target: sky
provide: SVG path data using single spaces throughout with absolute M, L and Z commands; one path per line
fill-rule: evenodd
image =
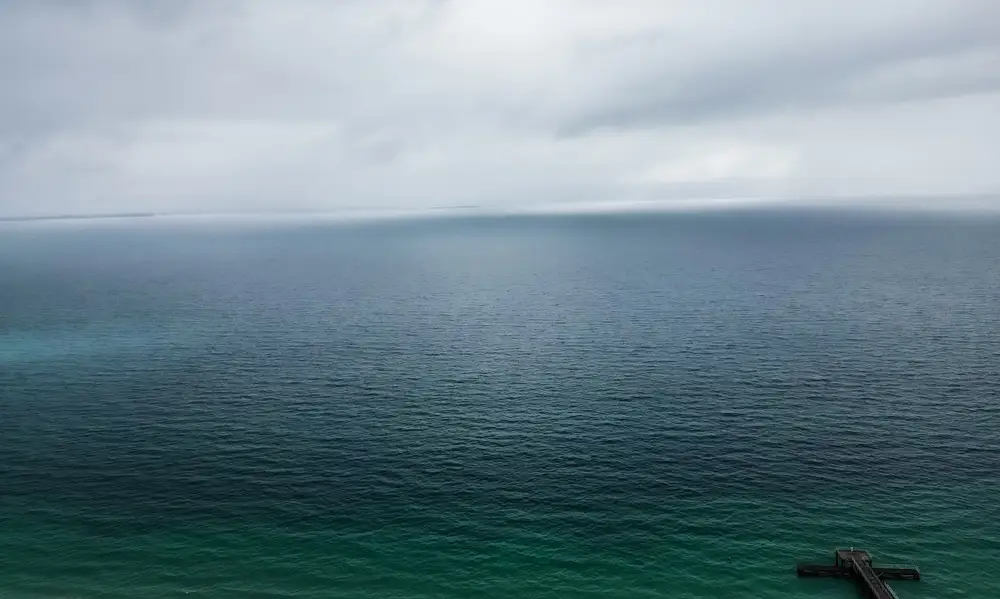
M 135 212 L 259 212 L 421 209 L 455 206 L 521 207 L 654 204 L 688 206 L 729 200 L 851 203 L 880 202 L 1000 210 L 1000 3 L 995 0 L 649 0 L 191 0 L 0 0 L 0 216 Z

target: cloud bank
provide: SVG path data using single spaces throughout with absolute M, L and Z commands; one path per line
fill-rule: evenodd
M 747 198 L 923 197 L 937 208 L 953 204 L 1000 209 L 1000 34 L 1000 4 L 991 0 L 888 0 L 879 3 L 766 0 L 687 1 L 651 0 L 343 0 L 339 2 L 184 0 L 46 2 L 9 0 L 0 5 L 0 215 L 146 211 L 169 212 L 393 210 L 462 205 L 528 207 L 541 205 Z

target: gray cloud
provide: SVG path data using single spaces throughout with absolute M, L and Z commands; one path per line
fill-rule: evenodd
M 990 196 L 1000 190 L 1000 176 L 989 162 L 1000 151 L 1000 6 L 991 1 L 786 2 L 777 0 L 675 1 L 521 0 L 282 2 L 212 0 L 208 2 L 90 0 L 86 2 L 4 2 L 0 13 L 0 214 L 120 211 L 334 210 L 346 208 L 415 208 L 448 205 L 538 206 L 562 202 L 610 203 L 726 196 L 773 198 L 933 194 L 938 207 L 959 194 Z M 1000 208 L 991 199 L 976 205 Z
M 677 124 L 774 112 L 807 111 L 834 106 L 920 100 L 1000 91 L 1000 42 L 993 25 L 1000 20 L 1000 5 L 993 3 L 889 2 L 894 10 L 876 13 L 865 3 L 839 3 L 836 12 L 817 3 L 757 2 L 731 2 L 732 15 L 723 19 L 704 14 L 698 25 L 676 32 L 667 27 L 651 35 L 623 40 L 616 46 L 594 48 L 590 60 L 617 74 L 619 85 L 606 86 L 597 106 L 570 125 L 579 131 L 598 126 L 640 126 L 660 123 Z

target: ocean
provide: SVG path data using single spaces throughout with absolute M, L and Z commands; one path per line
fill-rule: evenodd
M 917 564 L 924 580 L 892 583 L 900 599 L 1000 598 L 1000 218 L 820 211 L 747 210 L 710 213 L 449 217 L 368 221 L 166 218 L 0 223 L 0 596 L 4 599 L 221 598 L 852 598 L 857 592 L 849 581 L 796 578 L 796 560 L 831 561 L 836 547 L 865 547 L 879 563 Z

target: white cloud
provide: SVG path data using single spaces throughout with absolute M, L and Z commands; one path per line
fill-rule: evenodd
M 440 0 L 185 2 L 7 2 L 0 10 L 0 214 L 130 211 L 320 210 L 429 207 L 446 205 L 547 206 L 555 202 L 609 203 L 717 197 L 805 197 L 876 194 L 990 194 L 1000 191 L 1000 174 L 990 162 L 1000 149 L 1000 42 L 995 32 L 1000 6 L 990 1 L 895 0 L 881 3 L 752 1 Z

